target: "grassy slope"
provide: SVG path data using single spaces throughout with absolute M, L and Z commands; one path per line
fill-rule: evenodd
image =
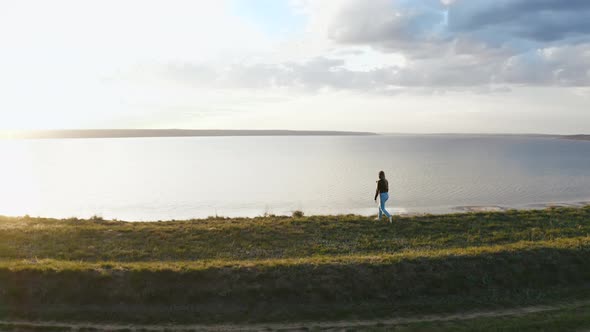
M 403 218 L 393 226 L 364 217 L 352 216 L 289 218 L 285 217 L 245 219 L 212 219 L 155 223 L 151 222 L 136 223 L 80 220 L 75 219 L 63 220 L 28 218 L 0 218 L 0 259 L 52 258 L 61 260 L 106 261 L 176 261 L 265 259 L 352 255 L 374 255 L 435 249 L 462 248 L 476 246 L 500 245 L 522 241 L 539 241 L 586 236 L 590 235 L 590 208 L 580 209 L 554 209 L 542 211 L 511 211 L 503 213 L 480 213 L 415 217 Z
M 6 316 L 50 318 L 113 319 L 138 321 L 167 319 L 171 321 L 260 321 L 357 317 L 381 317 L 395 313 L 406 314 L 496 307 L 553 301 L 557 299 L 585 298 L 589 295 L 590 267 L 590 207 L 580 209 L 553 209 L 541 211 L 525 211 L 409 217 L 392 226 L 359 216 L 308 217 L 298 218 L 273 217 L 249 219 L 214 219 L 152 223 L 131 223 L 95 220 L 60 220 L 29 218 L 0 218 L 0 315 Z

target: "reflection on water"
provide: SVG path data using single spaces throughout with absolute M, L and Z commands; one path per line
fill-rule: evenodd
M 221 137 L 32 140 L 1 140 L 0 189 L 0 214 L 62 217 L 100 215 L 104 217 L 134 220 L 180 219 L 214 215 L 233 216 L 253 216 L 267 213 L 282 214 L 301 209 L 307 214 L 357 213 L 374 215 L 376 208 L 372 200 L 377 172 L 383 168 L 390 182 L 391 198 L 389 204 L 395 212 L 445 212 L 457 207 L 476 206 L 525 207 L 548 202 L 573 202 L 590 201 L 590 142 L 549 138 L 478 136 L 389 136 L 324 137 Z

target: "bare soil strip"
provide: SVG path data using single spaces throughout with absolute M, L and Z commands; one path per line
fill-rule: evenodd
M 288 331 L 299 331 L 313 329 L 329 330 L 334 329 L 339 330 L 347 328 L 366 328 L 380 326 L 391 326 L 415 323 L 463 320 L 509 316 L 520 316 L 528 314 L 550 311 L 576 308 L 590 305 L 590 300 L 560 304 L 520 307 L 507 309 L 486 311 L 477 311 L 444 315 L 430 315 L 398 318 L 363 320 L 347 320 L 324 322 L 313 321 L 307 322 L 272 323 L 248 324 L 207 324 L 175 325 L 171 324 L 161 325 L 145 325 L 106 323 L 75 323 L 46 321 L 6 320 L 0 320 L 0 327 L 5 326 L 27 328 L 62 328 L 71 330 L 90 329 L 105 331 L 185 331 L 271 331 L 275 330 Z

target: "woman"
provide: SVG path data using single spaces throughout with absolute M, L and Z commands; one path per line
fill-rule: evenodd
M 376 201 L 379 195 L 380 201 L 378 219 L 379 221 L 382 217 L 382 214 L 385 214 L 388 218 L 390 223 L 392 223 L 392 217 L 389 212 L 385 208 L 385 204 L 389 197 L 388 190 L 388 182 L 383 171 L 379 171 L 379 181 L 377 181 L 377 188 L 374 200 Z

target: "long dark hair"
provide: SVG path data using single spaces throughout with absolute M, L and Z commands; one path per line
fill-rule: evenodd
M 379 174 L 379 178 L 380 180 L 384 180 L 385 179 L 385 175 L 384 171 L 380 171 Z

